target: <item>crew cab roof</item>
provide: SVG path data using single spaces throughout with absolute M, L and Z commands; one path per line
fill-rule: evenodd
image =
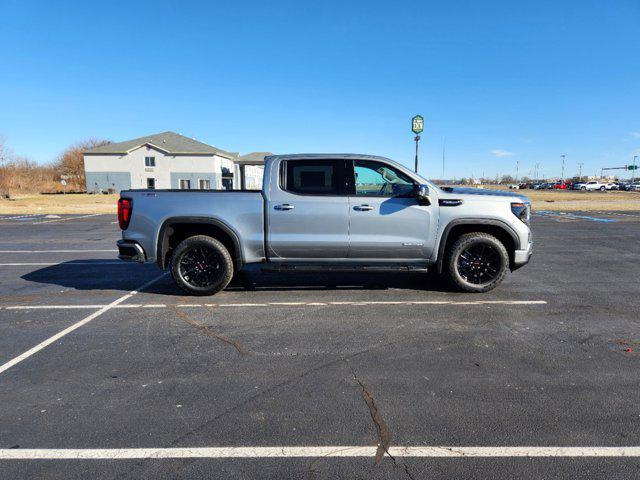
M 265 157 L 265 161 L 270 160 L 314 160 L 318 159 L 347 160 L 353 159 L 385 161 L 386 162 L 397 163 L 386 157 L 364 154 L 342 153 L 310 153 L 308 154 L 295 154 L 273 155 Z

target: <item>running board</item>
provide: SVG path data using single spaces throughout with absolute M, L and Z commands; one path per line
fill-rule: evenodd
M 427 264 L 410 265 L 384 264 L 290 264 L 277 264 L 273 263 L 261 268 L 261 272 L 356 272 L 407 272 L 409 271 L 426 272 L 428 268 Z

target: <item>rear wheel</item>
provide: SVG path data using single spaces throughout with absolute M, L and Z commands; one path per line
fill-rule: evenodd
M 445 266 L 449 278 L 454 285 L 464 291 L 478 293 L 490 291 L 499 285 L 504 279 L 507 274 L 509 266 L 509 255 L 504 245 L 495 237 L 486 233 L 475 232 L 462 235 L 451 246 L 448 251 Z
M 599 188 L 601 189 L 600 190 L 604 192 L 606 189 L 606 188 L 607 187 L 603 186 Z
M 586 191 L 586 187 L 584 185 L 583 187 L 582 185 L 581 190 Z
M 173 253 L 171 263 L 171 272 L 174 280 L 179 287 L 189 294 L 202 296 L 215 294 L 225 288 L 230 282 L 233 276 L 233 259 L 224 245 L 214 238 L 202 234 L 185 239 L 178 245 Z

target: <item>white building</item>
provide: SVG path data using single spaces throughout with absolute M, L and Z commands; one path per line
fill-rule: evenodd
M 239 189 L 258 190 L 262 188 L 263 175 L 264 171 L 264 158 L 273 154 L 269 152 L 253 152 L 239 157 L 234 160 L 236 170 L 235 171 L 236 178 L 242 179 Z
M 112 190 L 118 192 L 129 188 L 172 189 L 239 189 L 241 184 L 238 180 L 238 166 L 233 162 L 238 159 L 238 154 L 227 152 L 187 137 L 169 131 L 132 140 L 100 146 L 84 152 L 84 158 L 87 192 L 94 192 Z

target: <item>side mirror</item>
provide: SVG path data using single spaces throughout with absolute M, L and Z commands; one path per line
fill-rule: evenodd
M 419 204 L 424 205 L 430 205 L 431 203 L 429 197 L 429 189 L 427 185 L 417 184 L 414 191 L 415 195 L 418 200 Z
M 420 184 L 419 184 L 415 186 L 415 194 L 417 198 L 424 199 L 428 199 L 429 195 L 429 191 L 428 186 Z

